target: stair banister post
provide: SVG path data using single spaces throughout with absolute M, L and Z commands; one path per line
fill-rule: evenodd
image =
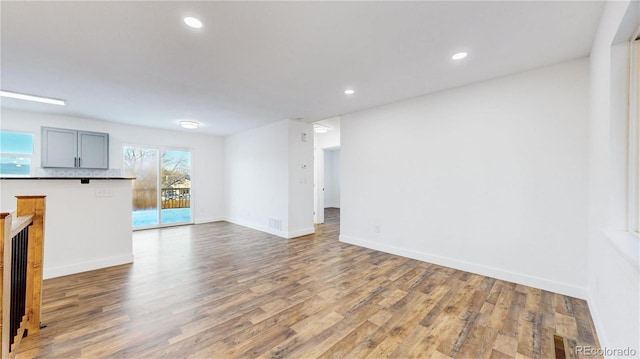
M 0 214 L 0 244 L 0 270 L 0 358 L 8 358 L 10 349 L 10 329 L 10 302 L 11 280 L 11 244 L 12 214 L 4 212 Z
M 38 333 L 40 329 L 42 294 L 43 270 L 44 229 L 45 221 L 46 196 L 42 195 L 31 195 L 29 196 L 16 196 L 17 200 L 17 216 L 33 214 L 33 223 L 29 230 L 29 242 L 27 272 L 27 296 L 26 300 L 27 328 L 29 335 Z

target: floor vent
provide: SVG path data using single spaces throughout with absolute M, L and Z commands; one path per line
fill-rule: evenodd
M 281 219 L 269 218 L 268 222 L 268 226 L 269 228 L 274 230 L 281 231 Z
M 563 337 L 558 335 L 554 335 L 553 337 L 554 341 L 555 353 L 555 358 L 558 359 L 564 359 L 568 358 L 566 351 L 568 348 L 566 338 Z

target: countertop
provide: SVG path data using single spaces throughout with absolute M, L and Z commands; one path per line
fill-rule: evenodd
M 0 177 L 0 180 L 88 180 L 135 180 L 135 177 Z

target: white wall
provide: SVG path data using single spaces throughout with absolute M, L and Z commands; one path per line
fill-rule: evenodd
M 251 130 L 225 138 L 225 184 L 227 215 L 229 221 L 260 230 L 279 235 L 288 228 L 288 124 L 286 120 L 274 124 Z
M 627 128 L 628 62 L 628 46 L 621 42 L 614 43 L 614 39 L 629 39 L 633 30 L 640 26 L 640 5 L 627 1 L 607 2 L 591 52 L 590 65 L 591 91 L 590 95 L 589 172 L 588 181 L 589 185 L 588 268 L 589 307 L 595 322 L 601 346 L 611 348 L 632 348 L 640 354 L 639 270 L 638 255 L 640 251 L 638 237 L 628 232 L 628 186 Z
M 228 210 L 228 221 L 270 233 L 286 238 L 290 238 L 305 234 L 313 233 L 313 194 L 312 189 L 313 153 L 312 132 L 311 125 L 297 121 L 285 120 L 228 137 L 225 140 L 226 166 L 226 202 Z M 307 133 L 307 142 L 301 142 L 301 132 Z
M 1 203 L 3 210 L 16 209 L 16 195 L 46 195 L 45 229 L 43 274 L 45 279 L 132 262 L 133 258 L 132 246 L 131 207 L 132 195 L 131 180 L 91 180 L 89 184 L 81 184 L 79 180 L 1 180 L 0 184 L 1 188 Z M 110 192 L 110 197 L 96 197 L 96 190 Z
M 109 153 L 109 167 L 113 169 L 122 169 L 123 157 L 123 144 L 135 144 L 153 146 L 161 146 L 182 149 L 190 149 L 192 153 L 192 207 L 195 223 L 202 223 L 220 220 L 224 217 L 224 141 L 222 137 L 193 133 L 148 128 L 82 118 L 20 111 L 2 108 L 0 128 L 4 131 L 13 131 L 30 132 L 34 134 L 34 155 L 32 161 L 32 172 L 40 167 L 40 130 L 41 126 L 57 127 L 109 133 L 110 148 Z
M 325 195 L 324 208 L 340 208 L 340 150 L 325 150 L 324 153 L 325 154 L 324 159 L 325 166 L 324 181 Z
M 342 189 L 341 240 L 347 242 L 579 297 L 586 297 L 586 227 L 587 185 L 588 60 L 581 59 L 342 116 L 341 131 Z
M 313 132 L 312 125 L 304 122 L 289 120 L 289 194 L 288 198 L 289 206 L 289 221 L 288 238 L 296 237 L 312 233 L 316 230 L 313 225 L 313 172 L 314 168 L 313 145 Z M 305 134 L 305 142 L 301 138 L 302 134 Z
M 316 122 L 316 123 L 324 125 L 331 128 L 325 133 L 314 133 L 314 148 L 324 149 L 331 148 L 335 148 L 340 147 L 341 129 L 341 117 L 337 116 L 332 118 Z
M 324 212 L 325 204 L 324 206 L 325 197 L 323 189 L 325 185 L 325 173 L 324 175 L 325 167 L 324 165 L 325 161 L 324 157 L 325 155 L 325 150 L 318 148 L 314 148 L 314 199 L 314 224 L 319 224 L 324 223 Z

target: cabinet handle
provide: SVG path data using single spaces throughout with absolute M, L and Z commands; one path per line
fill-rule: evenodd
M 76 167 L 77 169 L 78 165 L 78 158 L 76 157 L 74 157 L 74 167 Z
M 82 158 L 78 157 L 78 168 L 82 167 L 81 166 L 81 159 Z

